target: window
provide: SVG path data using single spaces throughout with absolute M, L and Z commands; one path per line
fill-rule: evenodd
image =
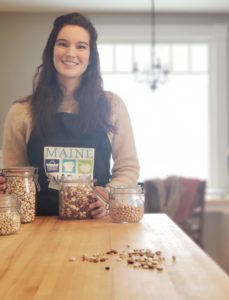
M 143 68 L 149 68 L 149 62 L 146 58 L 150 59 L 150 46 L 138 44 L 113 45 L 114 50 L 114 55 L 113 72 L 107 73 L 105 68 L 103 76 L 106 89 L 116 91 L 124 100 L 128 108 L 132 122 L 141 168 L 140 180 L 156 177 L 162 177 L 173 174 L 206 178 L 208 177 L 208 128 L 207 124 L 208 116 L 208 109 L 207 107 L 209 75 L 204 64 L 204 70 L 194 71 L 195 63 L 195 57 L 192 58 L 192 48 L 197 45 L 181 44 L 160 45 L 157 50 L 165 50 L 161 52 L 167 57 L 167 64 L 172 66 L 172 73 L 169 75 L 168 82 L 161 86 L 153 93 L 145 82 L 137 82 L 132 72 L 133 62 L 139 58 L 140 64 Z M 201 53 L 197 53 L 200 60 L 207 61 L 208 50 L 208 44 L 198 45 Z M 170 60 L 168 57 L 168 52 L 172 53 Z M 135 58 L 132 53 L 136 54 Z
M 147 84 L 143 83 L 144 76 L 135 79 L 132 72 L 133 62 L 138 61 L 142 74 L 148 68 L 150 59 L 150 47 L 149 43 L 136 34 L 134 40 L 129 33 L 128 38 L 121 37 L 119 41 L 116 36 L 114 40 L 100 42 L 99 51 L 105 47 L 111 47 L 113 52 L 112 68 L 108 70 L 102 68 L 105 89 L 114 91 L 121 96 L 126 104 L 130 114 L 134 131 L 137 149 L 141 166 L 141 180 L 156 177 L 164 177 L 168 175 L 180 175 L 198 177 L 206 179 L 208 183 L 208 187 L 229 190 L 228 162 L 227 125 L 227 106 L 226 69 L 225 65 L 226 53 L 226 29 L 222 26 L 216 26 L 215 30 L 211 30 L 206 26 L 196 28 L 183 26 L 182 28 L 163 28 L 161 42 L 157 45 L 156 54 L 171 71 L 168 77 L 168 81 L 152 93 Z M 102 65 L 105 53 L 101 58 Z

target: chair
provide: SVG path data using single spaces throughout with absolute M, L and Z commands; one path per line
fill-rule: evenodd
M 157 213 L 161 212 L 165 213 L 184 231 L 200 246 L 203 248 L 202 240 L 203 236 L 204 210 L 205 199 L 206 181 L 193 178 L 188 178 L 173 176 L 171 176 L 165 179 L 155 179 L 144 181 L 145 203 L 145 213 Z

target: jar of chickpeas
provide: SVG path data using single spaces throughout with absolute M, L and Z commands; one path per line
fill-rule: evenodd
M 19 210 L 21 219 L 21 223 L 28 223 L 34 221 L 35 217 L 36 195 L 36 183 L 38 186 L 37 177 L 37 168 L 29 166 L 23 167 L 14 167 L 3 169 L 2 168 L 1 173 L 6 179 L 6 187 L 7 185 L 6 192 L 9 194 L 16 196 L 20 206 Z
M 144 194 L 143 190 L 140 185 L 129 187 L 122 186 L 116 187 L 112 187 L 110 193 L 109 208 L 109 212 L 111 219 L 111 221 L 116 222 L 125 223 L 130 223 L 139 222 L 142 218 L 144 214 Z
M 8 235 L 16 233 L 20 228 L 20 220 L 19 205 L 17 199 L 14 195 L 4 194 L 0 194 L 0 235 Z

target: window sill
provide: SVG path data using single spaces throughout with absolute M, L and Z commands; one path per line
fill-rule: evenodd
M 218 197 L 208 197 L 207 195 L 205 203 L 205 211 L 208 212 L 219 212 L 227 214 L 229 214 L 229 196 L 223 197 L 224 198 Z

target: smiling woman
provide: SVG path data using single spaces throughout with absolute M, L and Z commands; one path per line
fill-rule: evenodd
M 3 159 L 4 167 L 31 165 L 39 168 L 39 181 L 41 188 L 37 200 L 37 215 L 58 215 L 58 191 L 52 189 L 48 179 L 61 177 L 63 175 L 79 176 L 83 173 L 87 173 L 105 193 L 110 186 L 121 185 L 133 185 L 137 183 L 139 172 L 139 167 L 130 119 L 124 102 L 114 93 L 104 91 L 100 72 L 99 57 L 97 46 L 97 33 L 91 22 L 80 13 L 71 13 L 57 17 L 43 52 L 42 63 L 37 69 L 34 79 L 33 93 L 22 100 L 18 100 L 11 107 L 5 121 L 3 145 Z M 106 216 L 105 204 L 95 196 L 96 201 L 90 204 L 90 217 L 99 218 Z M 69 153 L 74 154 L 82 153 L 84 157 L 74 156 L 64 156 Z M 113 168 L 110 171 L 110 159 L 112 155 L 114 161 Z M 0 185 L 0 192 L 4 190 L 5 185 Z

